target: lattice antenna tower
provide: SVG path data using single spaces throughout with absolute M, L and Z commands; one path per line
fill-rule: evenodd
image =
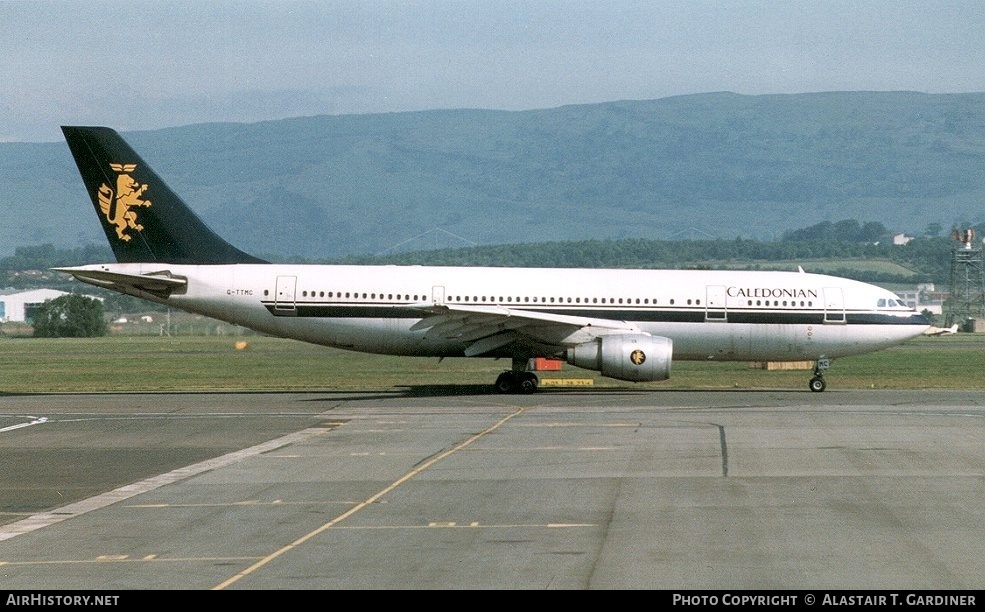
M 963 230 L 953 230 L 951 234 L 954 241 L 952 252 L 950 282 L 950 296 L 947 301 L 946 326 L 956 323 L 963 325 L 970 319 L 980 319 L 985 317 L 985 266 L 983 260 L 983 251 L 981 243 L 975 241 L 975 230 L 970 228 Z

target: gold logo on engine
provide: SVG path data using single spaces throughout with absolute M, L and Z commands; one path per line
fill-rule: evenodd
M 646 360 L 646 356 L 644 352 L 639 349 L 635 349 L 630 355 L 630 359 L 632 363 L 638 366 L 643 364 Z
M 98 199 L 101 210 L 109 223 L 115 226 L 118 238 L 124 241 L 130 241 L 132 236 L 126 232 L 130 229 L 141 231 L 145 227 L 138 222 L 137 213 L 130 208 L 135 207 L 151 207 L 151 201 L 140 199 L 149 186 L 137 183 L 130 174 L 137 168 L 136 164 L 111 164 L 109 168 L 118 173 L 115 190 L 104 182 L 99 188 Z

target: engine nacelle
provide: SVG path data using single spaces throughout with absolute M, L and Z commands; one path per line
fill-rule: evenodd
M 603 336 L 591 342 L 580 344 L 566 351 L 566 359 L 569 364 L 582 368 L 599 371 L 603 375 L 611 378 L 636 382 L 643 381 L 661 381 L 670 378 L 673 344 L 670 338 L 640 334 L 617 334 Z

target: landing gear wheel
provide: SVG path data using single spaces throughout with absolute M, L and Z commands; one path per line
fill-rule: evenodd
M 497 393 L 505 394 L 514 393 L 517 388 L 517 379 L 513 372 L 509 371 L 500 373 L 495 383 L 495 389 Z
M 495 389 L 497 393 L 506 394 L 513 394 L 517 393 L 526 394 L 531 394 L 535 392 L 539 385 L 539 379 L 533 372 L 521 372 L 505 371 L 500 374 L 495 383 Z
M 830 361 L 827 357 L 822 355 L 816 362 L 813 372 L 813 376 L 809 382 L 809 389 L 813 392 L 822 392 L 825 390 L 826 386 L 823 376 L 824 371 L 830 367 Z
M 519 392 L 525 394 L 532 394 L 537 390 L 539 381 L 536 375 L 530 372 L 524 372 L 518 375 L 519 383 Z

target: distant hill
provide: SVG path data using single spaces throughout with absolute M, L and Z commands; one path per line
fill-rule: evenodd
M 320 259 L 478 245 L 569 240 L 708 238 L 769 240 L 816 222 L 849 219 L 880 222 L 890 229 L 920 235 L 930 222 L 949 227 L 985 220 L 985 93 L 943 95 L 902 92 L 849 92 L 754 96 L 717 93 L 525 111 L 450 110 L 369 115 L 318 116 L 248 124 L 205 124 L 123 135 L 216 231 L 243 249 L 265 257 Z M 65 143 L 5 143 L 0 145 L 0 256 L 10 255 L 16 246 L 48 242 L 70 248 L 104 240 Z

